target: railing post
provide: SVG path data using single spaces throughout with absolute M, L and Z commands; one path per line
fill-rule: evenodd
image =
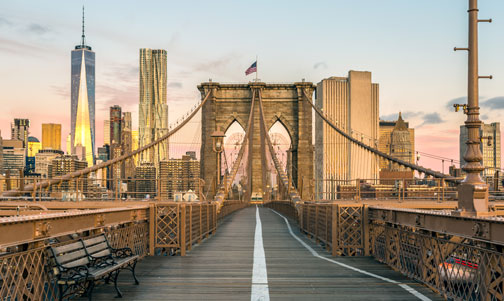
M 319 243 L 319 235 L 318 237 L 319 230 L 318 232 L 319 224 L 318 220 L 319 212 L 319 206 L 315 204 L 315 229 L 314 229 L 315 231 L 314 236 L 315 234 L 315 239 L 316 243 Z
M 370 230 L 369 211 L 368 204 L 363 204 L 362 207 L 362 222 L 362 227 L 363 225 L 362 234 L 363 246 L 364 252 L 364 256 L 370 256 L 370 247 L 369 243 L 370 239 Z
M 207 226 L 206 237 L 209 237 L 210 229 L 210 219 L 209 204 L 205 204 L 206 210 L 206 220 Z
M 217 230 L 218 221 L 217 218 L 218 220 L 217 208 L 217 204 L 212 204 L 214 217 L 214 233 L 212 234 L 215 234 Z
M 192 230 L 192 210 L 193 206 L 191 204 L 189 207 L 189 221 L 188 219 L 189 227 L 189 238 L 187 250 L 191 250 L 192 248 L 193 235 Z
M 154 256 L 155 246 L 156 228 L 156 223 L 157 223 L 156 219 L 156 215 L 155 210 L 156 212 L 156 207 L 154 203 L 150 203 L 149 206 L 149 252 L 150 256 Z
M 328 222 L 329 220 L 329 214 L 331 213 L 330 208 L 331 210 L 331 206 L 324 206 L 324 214 L 325 218 L 324 222 L 325 228 L 325 236 L 326 250 L 329 250 L 329 245 L 328 243 L 329 239 L 328 235 L 329 231 L 329 227 L 333 226 L 331 224 L 330 226 Z
M 5 178 L 6 182 L 6 189 L 7 191 L 11 190 L 11 181 L 10 176 L 10 172 L 9 168 L 6 172 Z
M 32 198 L 33 201 L 36 201 L 37 184 L 37 181 L 38 180 L 34 179 L 34 183 L 33 187 Z
M 338 209 L 338 205 L 336 204 L 332 204 L 332 208 L 331 212 L 332 218 L 331 224 L 332 222 L 331 228 L 332 226 L 332 234 L 331 249 L 332 256 L 336 256 L 337 255 L 338 241 L 337 229 L 338 215 L 337 217 Z
M 184 204 L 180 204 L 180 210 L 179 231 L 179 235 L 180 241 L 179 239 L 180 246 L 181 256 L 185 256 L 186 254 L 186 209 L 186 205 Z
M 441 183 L 442 195 L 442 199 L 441 199 L 443 203 L 445 200 L 445 179 L 441 179 Z
M 436 192 L 437 196 L 437 202 L 440 202 L 440 198 L 441 186 L 441 180 L 438 180 L 437 183 L 437 188 L 436 190 L 437 194 Z
M 24 191 L 24 175 L 23 170 L 19 170 L 19 184 L 18 186 L 20 191 Z
M 361 194 L 360 183 L 360 179 L 356 179 L 356 200 L 359 201 L 361 200 Z
M 406 191 L 406 183 L 404 177 L 402 180 L 402 188 L 403 186 L 402 195 L 402 201 L 406 200 L 405 199 Z
M 311 218 L 310 217 L 310 212 L 311 208 L 310 204 L 306 204 L 306 231 L 305 231 L 307 236 L 309 237 L 310 227 Z
M 202 204 L 200 204 L 199 207 L 199 236 L 198 243 L 200 243 L 203 238 L 203 233 L 202 216 Z
M 299 218 L 299 225 L 301 232 L 303 231 L 304 223 L 303 217 L 304 213 L 304 205 L 302 204 L 299 205 L 300 210 L 298 216 L 299 214 L 298 220 Z M 296 209 L 294 204 L 294 209 L 296 213 Z

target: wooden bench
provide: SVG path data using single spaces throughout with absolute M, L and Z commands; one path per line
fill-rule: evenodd
M 63 300 L 64 297 L 72 295 L 77 292 L 87 294 L 89 300 L 92 300 L 92 294 L 96 281 L 103 279 L 107 284 L 112 278 L 117 293 L 117 297 L 123 297 L 117 285 L 117 279 L 119 274 L 122 269 L 127 269 L 131 271 L 136 284 L 139 284 L 135 274 L 135 269 L 138 258 L 138 255 L 134 255 L 130 248 L 125 248 L 115 249 L 111 247 L 105 235 L 101 235 L 93 238 L 82 239 L 77 242 L 58 247 L 50 247 L 54 262 L 54 266 L 53 270 L 56 277 L 59 290 L 59 300 Z

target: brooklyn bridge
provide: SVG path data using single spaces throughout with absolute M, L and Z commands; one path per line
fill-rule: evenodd
M 472 0 L 469 12 L 469 44 L 466 49 L 469 57 L 467 119 L 468 139 L 463 178 L 426 168 L 379 150 L 375 142 L 356 131 L 348 131 L 313 101 L 316 86 L 306 81 L 280 84 L 255 81 L 238 84 L 228 84 L 210 81 L 199 84 L 201 100 L 163 136 L 152 143 L 108 161 L 54 178 L 33 180 L 11 176 L 2 181 L 7 189 L 0 196 L 0 300 L 63 300 L 84 298 L 102 300 L 120 297 L 126 300 L 164 300 L 168 299 L 247 300 L 291 299 L 302 300 L 360 300 L 366 298 L 380 300 L 504 300 L 504 203 L 498 191 L 492 191 L 480 176 L 482 155 L 480 151 L 478 89 L 477 22 L 476 1 Z M 196 137 L 201 159 L 200 174 L 169 176 L 160 173 L 154 178 L 121 179 L 124 169 L 164 143 L 187 140 L 187 131 L 195 117 L 201 115 L 201 137 Z M 349 153 L 347 165 L 369 170 L 367 179 L 320 179 L 315 176 L 314 122 L 320 122 Z M 382 180 L 375 176 L 378 162 L 412 173 L 417 177 Z M 186 181 L 191 191 L 184 193 L 162 193 L 165 184 Z M 271 129 L 279 125 L 289 138 L 288 151 L 280 150 L 277 138 Z M 224 140 L 230 127 L 243 128 L 243 133 L 234 137 L 231 156 Z M 113 193 L 103 194 L 93 190 L 98 181 L 109 183 Z M 122 184 L 142 187 L 134 192 L 122 189 Z M 109 179 L 96 180 L 95 174 L 115 175 Z M 64 201 L 62 190 L 75 201 Z M 323 162 L 338 169 L 337 162 Z

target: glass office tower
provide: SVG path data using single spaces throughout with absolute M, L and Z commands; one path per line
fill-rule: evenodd
M 76 46 L 71 55 L 71 143 L 72 153 L 75 154 L 77 148 L 85 150 L 85 158 L 79 159 L 87 161 L 89 167 L 94 164 L 95 150 L 95 54 L 92 50 L 91 46 L 86 45 L 85 41 L 84 26 L 84 11 L 83 9 L 82 37 L 81 44 Z M 79 151 L 79 155 L 83 154 Z

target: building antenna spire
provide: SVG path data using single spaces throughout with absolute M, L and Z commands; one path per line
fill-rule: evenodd
M 84 46 L 85 46 L 85 16 L 84 5 L 82 8 L 82 35 L 81 39 L 82 37 L 81 45 Z

